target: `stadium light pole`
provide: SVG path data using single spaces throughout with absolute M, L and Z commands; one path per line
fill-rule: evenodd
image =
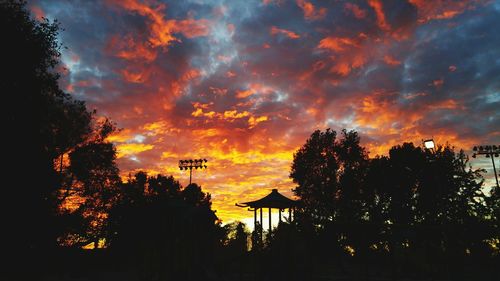
M 207 165 L 206 164 L 208 160 L 204 158 L 205 159 L 191 159 L 179 160 L 179 168 L 181 171 L 184 170 L 189 170 L 189 176 L 190 174 L 189 183 L 190 185 L 192 181 L 192 172 L 193 168 L 198 169 L 206 169 Z
M 491 158 L 495 177 L 497 186 L 497 188 L 500 188 L 499 182 L 494 159 L 495 157 L 499 157 L 500 153 L 500 144 L 499 146 L 495 145 L 486 145 L 482 146 L 475 146 L 473 147 L 473 151 L 474 151 L 472 155 L 473 158 L 476 158 L 477 155 L 485 155 L 486 158 Z

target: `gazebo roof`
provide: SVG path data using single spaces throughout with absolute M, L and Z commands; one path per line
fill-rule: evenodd
M 277 189 L 272 189 L 271 193 L 260 199 L 253 201 L 243 203 L 239 204 L 237 202 L 236 206 L 242 207 L 261 208 L 276 208 L 283 209 L 295 207 L 297 205 L 297 201 L 290 199 L 279 193 Z

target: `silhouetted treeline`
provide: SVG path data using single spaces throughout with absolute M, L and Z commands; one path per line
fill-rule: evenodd
M 293 191 L 300 199 L 302 207 L 296 210 L 296 220 L 291 224 L 283 224 L 268 236 L 268 243 L 263 252 L 267 262 L 289 267 L 294 276 L 347 276 L 360 279 L 379 278 L 436 278 L 468 280 L 478 278 L 482 280 L 493 280 L 500 275 L 498 268 L 500 251 L 499 189 L 485 187 L 481 170 L 473 170 L 468 163 L 468 158 L 463 151 L 457 152 L 449 145 L 430 150 L 408 143 L 392 147 L 387 155 L 369 159 L 365 148 L 360 145 L 360 138 L 356 132 L 343 130 L 339 139 L 335 131 L 327 130 L 314 132 L 304 145 L 295 153 L 290 176 L 297 185 Z M 291 273 L 283 270 L 270 270 L 273 274 L 281 275 Z M 287 257 L 287 262 L 279 262 L 279 257 Z M 301 269 L 295 270 L 300 263 Z

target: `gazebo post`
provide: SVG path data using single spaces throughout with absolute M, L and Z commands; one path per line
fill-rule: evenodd
M 269 208 L 269 233 L 270 233 L 272 228 L 271 215 L 271 208 Z
M 257 208 L 254 208 L 254 230 L 256 230 L 257 224 Z
M 279 208 L 279 223 L 281 223 L 282 222 L 281 215 L 282 210 L 283 209 Z
M 290 222 L 292 222 L 292 209 L 290 208 L 288 209 L 289 213 L 289 217 L 288 215 Z
M 262 234 L 263 236 L 263 212 L 261 207 L 260 209 L 260 231 L 261 239 L 263 239 Z

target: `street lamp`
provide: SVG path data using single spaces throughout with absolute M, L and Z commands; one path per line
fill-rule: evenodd
M 204 158 L 205 159 L 193 159 L 179 160 L 179 168 L 181 171 L 184 170 L 189 170 L 190 177 L 189 184 L 191 184 L 192 178 L 192 172 L 193 168 L 198 169 L 206 169 L 207 165 L 206 164 L 208 160 Z
M 500 188 L 499 184 L 498 177 L 496 170 L 494 158 L 499 157 L 500 153 L 500 144 L 499 146 L 495 145 L 485 145 L 483 146 L 475 146 L 473 147 L 473 151 L 474 151 L 472 155 L 473 158 L 476 158 L 477 155 L 485 155 L 486 158 L 491 158 L 495 177 L 497 186 L 497 188 Z
M 424 147 L 427 149 L 431 149 L 432 151 L 435 147 L 435 144 L 433 139 L 428 139 L 423 141 Z

